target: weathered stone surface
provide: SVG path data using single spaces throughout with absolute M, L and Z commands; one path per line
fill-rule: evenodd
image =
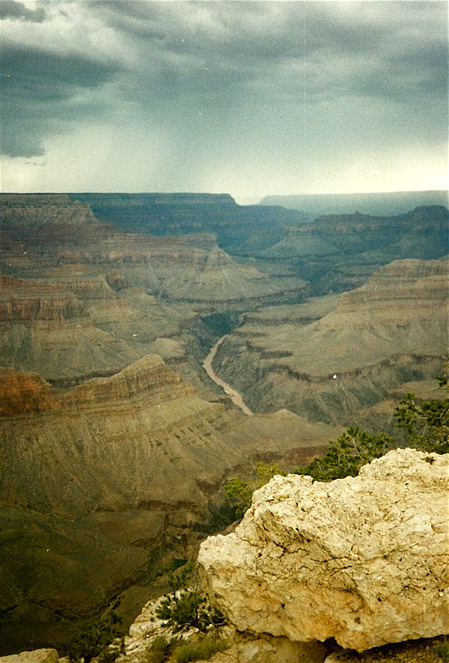
M 0 657 L 0 663 L 57 663 L 59 659 L 58 656 L 58 652 L 54 649 L 49 648 L 47 649 L 40 649 L 32 651 L 26 651 L 16 655 L 11 655 L 3 657 Z
M 326 648 L 319 642 L 294 642 L 284 637 L 274 637 L 264 634 L 258 637 L 229 630 L 223 634 L 231 645 L 229 649 L 212 657 L 211 663 L 322 663 L 326 655 Z
M 303 476 L 277 477 L 254 494 L 252 506 L 235 532 L 226 536 L 211 537 L 202 544 L 198 560 L 206 588 L 213 602 L 225 612 L 237 629 L 288 637 L 299 641 L 335 639 L 341 646 L 361 651 L 388 643 L 449 633 L 448 522 L 447 486 L 449 457 L 403 449 L 394 451 L 364 467 L 357 478 L 347 478 L 324 484 Z
M 274 637 L 267 634 L 255 635 L 248 633 L 241 633 L 232 626 L 228 625 L 215 630 L 214 635 L 221 637 L 228 643 L 229 647 L 226 651 L 215 654 L 210 660 L 214 663 L 323 663 L 328 652 L 325 646 L 318 642 L 294 642 L 284 637 Z M 129 636 L 125 638 L 125 653 L 127 660 L 138 661 L 145 657 L 145 653 L 153 640 L 160 635 L 169 639 L 173 638 L 173 634 L 169 628 L 163 626 L 163 620 L 157 619 L 156 612 L 163 597 L 155 600 L 149 601 L 129 629 Z M 194 628 L 190 633 L 194 640 L 196 636 Z

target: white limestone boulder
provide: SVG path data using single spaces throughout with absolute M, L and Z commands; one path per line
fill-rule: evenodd
M 58 663 L 58 653 L 55 649 L 49 648 L 44 649 L 39 649 L 31 651 L 25 651 L 17 654 L 0 657 L 0 663 Z
M 424 453 L 409 449 L 394 450 L 361 469 L 359 477 L 342 479 L 327 483 L 315 482 L 309 476 L 277 476 L 253 495 L 253 504 L 233 534 L 210 537 L 201 545 L 198 562 L 204 586 L 214 604 L 222 610 L 237 629 L 286 637 L 295 641 L 325 640 L 332 637 L 343 647 L 360 651 L 385 644 L 449 633 L 448 520 L 448 456 Z

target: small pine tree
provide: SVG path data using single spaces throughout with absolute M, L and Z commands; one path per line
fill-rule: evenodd
M 409 445 L 423 451 L 439 453 L 449 453 L 449 398 L 443 399 L 430 399 L 419 402 L 413 393 L 408 393 L 395 410 L 396 426 L 406 431 Z M 435 377 L 439 384 L 439 388 L 449 391 L 448 383 L 449 378 L 447 374 Z
M 335 441 L 330 441 L 327 452 L 323 457 L 314 459 L 309 465 L 295 470 L 296 474 L 308 475 L 319 481 L 328 481 L 349 476 L 356 476 L 361 466 L 383 455 L 389 450 L 395 447 L 393 439 L 383 433 L 378 436 L 370 434 L 357 427 L 351 427 Z
M 188 584 L 192 577 L 195 572 L 195 566 L 192 562 L 188 562 L 180 569 L 175 571 L 168 574 L 168 583 L 172 590 L 174 595 L 181 589 L 187 588 Z
M 90 663 L 91 659 L 99 655 L 114 639 L 120 635 L 120 626 L 122 622 L 122 618 L 112 611 L 107 616 L 94 622 L 87 624 L 83 629 L 78 632 L 70 646 L 68 653 L 69 659 L 72 663 L 76 663 L 82 659 L 86 663 Z

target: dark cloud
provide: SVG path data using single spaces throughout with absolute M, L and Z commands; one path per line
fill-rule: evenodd
M 113 28 L 136 41 L 144 69 L 137 76 L 143 80 L 152 81 L 162 96 L 175 90 L 181 97 L 189 91 L 214 97 L 221 88 L 228 99 L 247 94 L 254 98 L 259 90 L 262 96 L 271 91 L 272 98 L 294 101 L 300 93 L 303 101 L 313 103 L 333 91 L 338 95 L 357 92 L 371 96 L 401 98 L 406 91 L 410 99 L 427 91 L 446 95 L 446 79 L 447 36 L 445 28 L 445 7 L 443 3 L 385 2 L 350 3 L 320 2 L 274 2 L 162 3 L 117 1 L 95 4 L 96 12 L 100 11 Z M 348 5 L 354 5 L 356 10 L 348 11 Z
M 170 175 L 181 187 L 182 177 L 173 169 L 183 170 L 184 154 L 195 155 L 195 168 L 215 158 L 223 167 L 233 152 L 294 164 L 295 154 L 313 155 L 318 145 L 323 156 L 383 149 L 419 145 L 445 141 L 447 112 L 447 6 L 445 2 L 400 0 L 382 1 L 315 2 L 311 1 L 163 2 L 144 0 L 55 0 L 51 3 L 30 5 L 12 0 L 5 0 L 1 6 L 6 26 L 1 66 L 4 104 L 2 151 L 12 156 L 41 155 L 51 136 L 74 132 L 86 124 L 119 127 L 125 146 L 127 134 L 158 132 L 171 147 Z
M 36 156 L 44 154 L 43 140 L 53 132 L 61 130 L 88 116 L 97 117 L 107 111 L 104 103 L 99 104 L 94 96 L 87 104 L 82 94 L 86 91 L 98 89 L 117 73 L 117 67 L 97 62 L 79 55 L 60 55 L 35 49 L 24 50 L 17 46 L 5 46 L 0 51 L 0 70 L 4 73 L 0 78 L 3 103 L 1 121 L 2 134 L 1 145 L 2 153 L 12 156 Z
M 28 8 L 21 2 L 14 0 L 0 0 L 0 20 L 9 18 L 12 19 L 19 19 L 32 22 L 44 22 L 46 15 L 45 11 L 42 6 L 33 10 Z

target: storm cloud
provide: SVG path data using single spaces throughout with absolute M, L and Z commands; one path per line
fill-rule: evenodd
M 446 163 L 447 105 L 447 4 L 439 1 L 375 0 L 332 2 L 207 1 L 85 0 L 22 1 L 6 0 L 0 3 L 2 39 L 0 67 L 3 104 L 1 122 L 4 163 L 2 190 L 192 190 L 227 191 L 243 198 L 277 193 L 440 188 Z

